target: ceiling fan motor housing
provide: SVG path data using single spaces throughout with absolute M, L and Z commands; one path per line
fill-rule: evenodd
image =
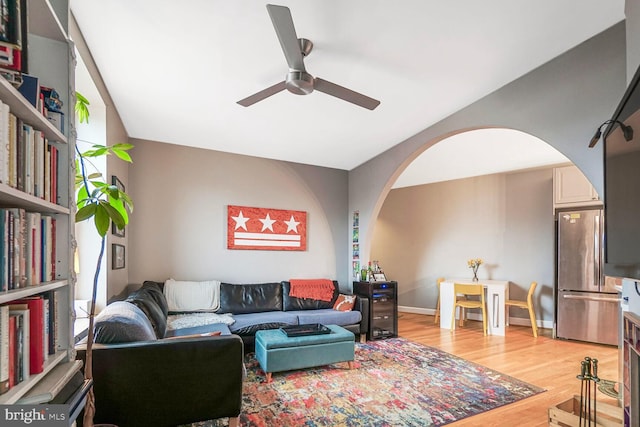
M 312 93 L 314 89 L 313 85 L 314 79 L 308 72 L 302 71 L 291 70 L 287 75 L 285 82 L 287 90 L 292 93 L 299 95 L 306 95 Z

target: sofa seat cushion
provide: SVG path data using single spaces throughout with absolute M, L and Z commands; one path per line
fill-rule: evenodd
M 215 324 L 211 324 L 184 328 L 171 330 L 167 330 L 166 334 L 164 338 L 169 338 L 174 337 L 194 335 L 199 334 L 203 334 L 213 332 L 220 332 L 221 335 L 231 335 L 231 332 L 226 324 L 219 323 Z
M 123 343 L 131 342 L 156 340 L 156 335 L 151 323 L 143 311 L 134 304 L 124 301 L 117 301 L 110 304 L 96 316 L 94 324 L 94 342 L 102 344 Z
M 298 319 L 298 324 L 310 324 L 319 323 L 325 325 L 337 325 L 341 326 L 355 324 L 359 323 L 362 319 L 362 314 L 358 311 L 339 311 L 331 309 L 319 309 L 317 310 L 311 310 L 289 311 L 288 314 L 296 315 Z
M 278 328 L 282 326 L 293 325 L 298 325 L 298 317 L 294 314 L 288 312 L 276 311 L 272 311 L 270 312 L 240 314 L 234 315 L 235 322 L 231 325 L 229 327 L 232 333 L 243 335 L 253 335 L 257 330 L 272 329 Z

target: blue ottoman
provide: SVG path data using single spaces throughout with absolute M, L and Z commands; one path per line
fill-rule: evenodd
M 311 335 L 296 337 L 289 337 L 283 332 L 278 329 L 257 331 L 255 337 L 255 351 L 256 357 L 266 375 L 267 382 L 271 381 L 273 372 L 278 372 L 312 367 L 341 362 L 349 362 L 349 368 L 353 368 L 355 337 L 353 333 L 339 326 L 333 325 L 326 325 L 332 332 L 328 334 Z

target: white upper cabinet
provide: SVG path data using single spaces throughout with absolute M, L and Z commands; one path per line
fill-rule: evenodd
M 553 179 L 554 206 L 562 208 L 567 207 L 590 206 L 603 204 L 596 191 L 589 181 L 579 169 L 575 166 L 567 166 L 565 167 L 554 168 Z

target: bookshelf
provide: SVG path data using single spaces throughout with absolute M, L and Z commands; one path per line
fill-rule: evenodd
M 0 404 L 13 404 L 26 395 L 57 367 L 75 360 L 73 332 L 73 288 L 75 280 L 73 271 L 74 219 L 74 175 L 75 139 L 73 130 L 74 110 L 74 71 L 75 65 L 74 48 L 65 28 L 68 22 L 69 6 L 68 0 L 27 0 L 28 32 L 28 55 L 29 75 L 38 77 L 40 85 L 55 88 L 62 102 L 65 120 L 64 135 L 40 111 L 35 108 L 6 79 L 0 78 L 0 102 L 9 105 L 10 113 L 43 134 L 58 151 L 56 199 L 51 201 L 26 193 L 5 183 L 0 183 L 0 209 L 18 208 L 47 215 L 55 218 L 55 275 L 36 285 L 23 286 L 12 289 L 0 291 L 0 305 L 6 305 L 16 300 L 51 293 L 55 293 L 56 308 L 51 307 L 51 313 L 55 313 L 54 322 L 57 333 L 56 351 L 47 355 L 42 372 L 30 375 L 28 379 L 16 384 L 0 396 Z

